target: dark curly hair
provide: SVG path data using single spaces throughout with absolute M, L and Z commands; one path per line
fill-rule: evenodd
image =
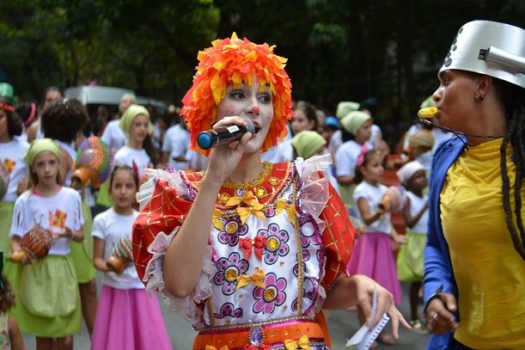
M 8 132 L 11 137 L 18 136 L 22 134 L 23 128 L 23 123 L 21 119 L 14 109 L 10 111 L 6 109 L 1 109 L 7 114 L 7 120 Z M 0 104 L 7 105 L 13 107 L 10 99 L 4 97 L 0 97 Z
M 4 313 L 11 309 L 15 304 L 15 296 L 13 292 L 12 288 L 10 284 L 3 273 L 2 275 L 1 273 L 0 280 L 3 285 L 3 288 L 0 288 L 0 293 L 1 297 L 0 300 L 0 313 Z
M 44 112 L 41 119 L 41 124 L 45 137 L 68 143 L 72 142 L 74 140 L 78 133 L 82 131 L 89 121 L 89 117 L 83 105 L 77 100 L 69 100 L 65 102 L 56 101 L 47 107 Z

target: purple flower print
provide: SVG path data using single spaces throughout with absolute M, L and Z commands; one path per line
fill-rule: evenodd
M 248 269 L 249 265 L 248 261 L 242 259 L 239 253 L 235 252 L 230 254 L 229 258 L 222 257 L 217 261 L 216 266 L 218 272 L 214 276 L 214 283 L 218 286 L 222 285 L 222 290 L 225 295 L 230 295 L 234 293 L 236 289 L 237 280 L 237 276 L 245 274 Z
M 275 216 L 276 212 L 274 208 L 269 207 L 264 209 L 264 213 L 267 218 L 270 218 Z
M 285 302 L 286 298 L 286 293 L 283 291 L 286 289 L 287 283 L 284 278 L 279 278 L 273 273 L 268 273 L 265 277 L 264 282 L 266 287 L 264 288 L 256 287 L 253 292 L 253 297 L 257 300 L 253 307 L 253 313 L 259 313 L 268 314 L 273 312 L 276 306 L 280 306 Z
M 298 218 L 298 222 L 301 229 L 301 242 L 303 249 L 308 247 L 310 244 L 319 246 L 321 243 L 321 239 L 317 223 L 315 221 L 311 215 L 302 215 Z
M 243 310 L 241 308 L 237 308 L 235 309 L 233 304 L 228 302 L 228 303 L 223 304 L 220 309 L 219 313 L 214 313 L 215 318 L 220 319 L 222 319 L 226 317 L 238 318 L 242 318 L 243 314 Z
M 286 256 L 289 251 L 289 247 L 286 243 L 289 239 L 289 233 L 285 230 L 281 230 L 278 224 L 273 223 L 268 226 L 268 229 L 262 229 L 258 231 L 258 235 L 266 238 L 266 245 L 264 255 L 264 262 L 270 265 L 274 264 L 277 260 L 279 256 Z
M 304 280 L 303 289 L 303 302 L 302 306 L 303 310 L 302 313 L 309 313 L 310 309 L 315 303 L 319 296 L 318 291 L 318 283 L 314 279 L 308 278 Z M 291 307 L 294 312 L 298 310 L 298 297 L 292 303 Z
M 303 283 L 303 313 L 309 313 L 310 309 L 315 303 L 319 296 L 318 290 L 319 286 L 318 282 L 313 278 L 306 278 Z M 298 305 L 298 297 L 292 303 L 291 307 L 293 311 L 297 311 Z
M 293 273 L 295 277 L 299 277 L 299 263 L 298 263 L 296 264 L 295 264 L 293 269 Z M 303 271 L 306 271 L 306 264 L 304 262 L 304 251 L 303 254 L 303 262 L 301 263 L 303 268 Z M 308 252 L 308 256 L 309 258 L 309 254 Z
M 245 235 L 248 231 L 248 227 L 245 223 L 243 226 L 239 218 L 233 218 L 227 220 L 224 224 L 223 230 L 219 232 L 218 237 L 219 242 L 223 244 L 227 244 L 230 246 L 235 246 L 238 244 L 240 236 Z
M 316 252 L 316 256 L 318 261 L 321 266 L 324 266 L 324 257 L 325 259 L 324 249 L 320 249 Z

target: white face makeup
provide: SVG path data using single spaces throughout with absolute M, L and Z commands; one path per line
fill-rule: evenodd
M 274 116 L 274 108 L 272 95 L 268 87 L 264 88 L 261 91 L 258 84 L 255 80 L 251 86 L 241 84 L 237 89 L 230 85 L 227 90 L 226 95 L 222 101 L 218 105 L 217 121 L 228 116 L 237 116 L 249 119 L 252 121 L 257 131 L 256 135 L 248 143 L 244 153 L 253 153 L 259 151 L 263 144 Z

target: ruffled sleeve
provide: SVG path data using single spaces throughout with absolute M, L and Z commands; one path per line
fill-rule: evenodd
M 317 223 L 322 233 L 322 242 L 325 249 L 326 264 L 324 277 L 321 283 L 325 289 L 329 288 L 338 277 L 346 273 L 346 266 L 351 256 L 354 243 L 354 228 L 348 216 L 346 208 L 340 196 L 324 175 L 331 163 L 330 154 L 312 157 L 305 161 L 299 158 L 296 162 L 297 171 L 303 182 L 300 198 L 302 210 L 310 214 Z
M 329 189 L 328 201 L 326 206 L 321 214 L 321 218 L 326 224 L 322 234 L 322 241 L 325 248 L 326 263 L 325 268 L 325 275 L 321 283 L 326 288 L 332 285 L 338 277 L 346 273 L 346 268 L 351 256 L 354 244 L 355 230 L 348 216 L 346 208 L 340 196 L 330 184 Z
M 161 171 L 150 171 L 146 174 L 149 176 L 149 180 L 142 185 L 137 197 L 141 209 L 140 213 L 134 222 L 132 236 L 133 244 L 133 256 L 139 278 L 147 285 L 147 283 L 151 275 L 153 254 L 149 251 L 150 246 L 157 238 L 165 243 L 169 243 L 182 224 L 185 217 L 191 208 L 192 202 L 187 194 L 188 190 L 184 188 L 184 184 L 178 173 L 169 173 Z M 169 240 L 160 237 L 170 236 Z
M 211 295 L 211 280 L 213 271 L 212 254 L 211 246 L 208 248 L 204 257 L 200 276 L 192 293 L 185 298 L 178 298 L 168 293 L 165 289 L 163 263 L 165 255 L 172 240 L 176 235 L 192 205 L 195 194 L 194 184 L 198 182 L 200 178 L 181 172 L 171 173 L 163 171 L 148 169 L 146 173 L 150 180 L 143 184 L 137 196 L 141 209 L 140 213 L 134 223 L 132 236 L 134 261 L 139 278 L 144 282 L 148 291 L 153 292 L 160 292 L 167 304 L 178 312 L 184 314 L 185 318 L 197 328 L 202 326 L 202 311 L 198 306 Z

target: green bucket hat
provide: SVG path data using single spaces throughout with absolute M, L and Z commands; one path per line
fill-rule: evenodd
M 291 142 L 298 156 L 307 159 L 314 155 L 317 152 L 326 144 L 326 140 L 317 132 L 309 130 L 306 130 L 299 133 L 293 137 Z
M 341 123 L 345 130 L 354 135 L 356 135 L 357 131 L 362 127 L 365 122 L 372 119 L 370 115 L 367 113 L 359 111 L 354 111 L 345 116 L 341 121 Z
M 46 151 L 52 152 L 57 158 L 59 161 L 61 158 L 61 152 L 59 146 L 52 140 L 48 138 L 44 138 L 42 139 L 36 139 L 32 141 L 29 148 L 24 157 L 25 162 L 29 166 L 31 166 L 34 160 L 39 153 Z
M 141 105 L 131 104 L 126 110 L 120 120 L 119 125 L 127 137 L 129 137 L 129 131 L 132 124 L 135 118 L 140 115 L 145 115 L 148 119 L 148 132 L 151 134 L 153 131 L 153 126 L 150 120 L 150 115 L 147 109 Z
M 345 102 L 341 102 L 337 105 L 336 116 L 338 119 L 342 119 L 347 115 L 352 112 L 357 111 L 359 110 L 360 104 L 357 102 L 347 101 L 343 101 Z

